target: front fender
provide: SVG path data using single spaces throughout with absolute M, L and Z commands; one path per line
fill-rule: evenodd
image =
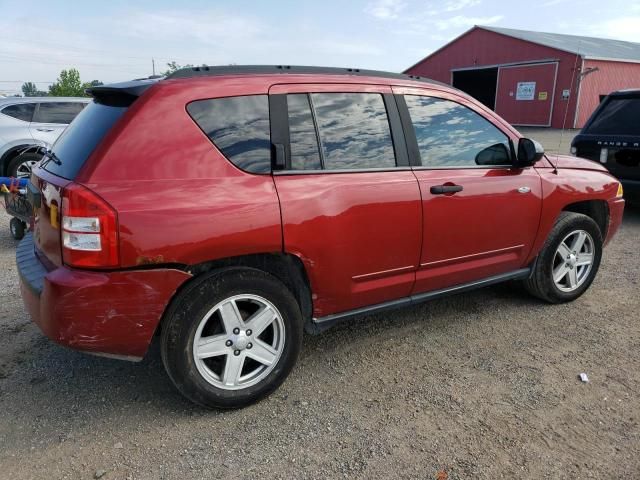
M 609 211 L 612 204 L 618 202 L 617 195 L 619 181 L 608 173 L 594 170 L 560 169 L 556 172 L 552 169 L 539 169 L 542 183 L 543 206 L 538 232 L 528 261 L 531 262 L 538 255 L 544 244 L 560 213 L 572 204 L 595 200 L 605 202 Z M 610 218 L 608 229 L 612 229 L 611 222 L 614 218 Z M 612 236 L 608 235 L 607 240 Z

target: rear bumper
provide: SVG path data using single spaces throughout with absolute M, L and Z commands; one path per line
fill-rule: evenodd
M 17 247 L 16 258 L 23 301 L 32 319 L 50 339 L 60 344 L 74 349 L 136 360 L 144 356 L 157 326 L 166 307 L 180 285 L 190 278 L 190 274 L 174 269 L 137 270 L 113 272 L 98 272 L 77 270 L 62 266 L 48 272 L 35 253 L 32 235 L 28 234 Z
M 609 243 L 611 239 L 615 236 L 622 222 L 623 212 L 624 212 L 625 200 L 622 198 L 616 198 L 608 202 L 609 210 L 609 223 L 606 237 L 604 243 L 605 245 Z

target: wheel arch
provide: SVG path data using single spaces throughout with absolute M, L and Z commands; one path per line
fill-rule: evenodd
M 20 142 L 16 145 L 9 147 L 0 157 L 0 171 L 3 176 L 6 176 L 8 172 L 8 168 L 11 161 L 14 158 L 25 151 L 29 151 L 31 148 L 36 153 L 39 149 L 49 147 L 46 143 L 42 142 L 24 141 L 25 142 Z
M 563 212 L 571 212 L 585 215 L 592 219 L 597 225 L 602 237 L 604 243 L 606 243 L 609 227 L 609 216 L 610 218 L 609 206 L 606 200 L 601 198 L 588 198 L 575 201 L 567 201 L 567 199 L 561 197 L 557 197 L 552 200 L 545 200 L 543 206 L 541 219 L 533 246 L 526 262 L 527 265 L 531 265 L 539 254 L 551 231 Z
M 605 200 L 597 199 L 591 199 L 568 204 L 561 210 L 570 212 L 583 214 L 591 218 L 597 224 L 602 235 L 603 242 L 606 239 L 608 231 L 609 219 L 609 208 L 607 203 Z
M 313 304 L 310 283 L 303 262 L 296 256 L 288 253 L 274 252 L 239 256 L 213 260 L 186 267 L 186 271 L 194 276 L 179 287 L 168 304 L 156 331 L 157 334 L 172 304 L 191 283 L 200 279 L 202 275 L 216 271 L 231 268 L 248 268 L 260 270 L 274 276 L 284 284 L 294 296 L 299 305 L 307 330 L 312 323 Z

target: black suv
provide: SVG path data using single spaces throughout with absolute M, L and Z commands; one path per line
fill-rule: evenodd
M 615 91 L 605 98 L 591 116 L 579 134 L 573 139 L 571 151 L 574 155 L 602 163 L 615 176 L 620 180 L 627 195 L 640 196 L 640 89 Z

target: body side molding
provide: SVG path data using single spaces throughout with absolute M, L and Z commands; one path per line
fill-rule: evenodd
M 313 318 L 308 327 L 309 333 L 319 333 L 329 328 L 339 322 L 355 317 L 372 314 L 387 310 L 414 305 L 430 300 L 483 287 L 510 280 L 527 279 L 530 275 L 532 268 L 529 267 L 493 276 L 480 280 L 428 292 L 417 294 L 394 300 L 339 313 L 317 318 Z

